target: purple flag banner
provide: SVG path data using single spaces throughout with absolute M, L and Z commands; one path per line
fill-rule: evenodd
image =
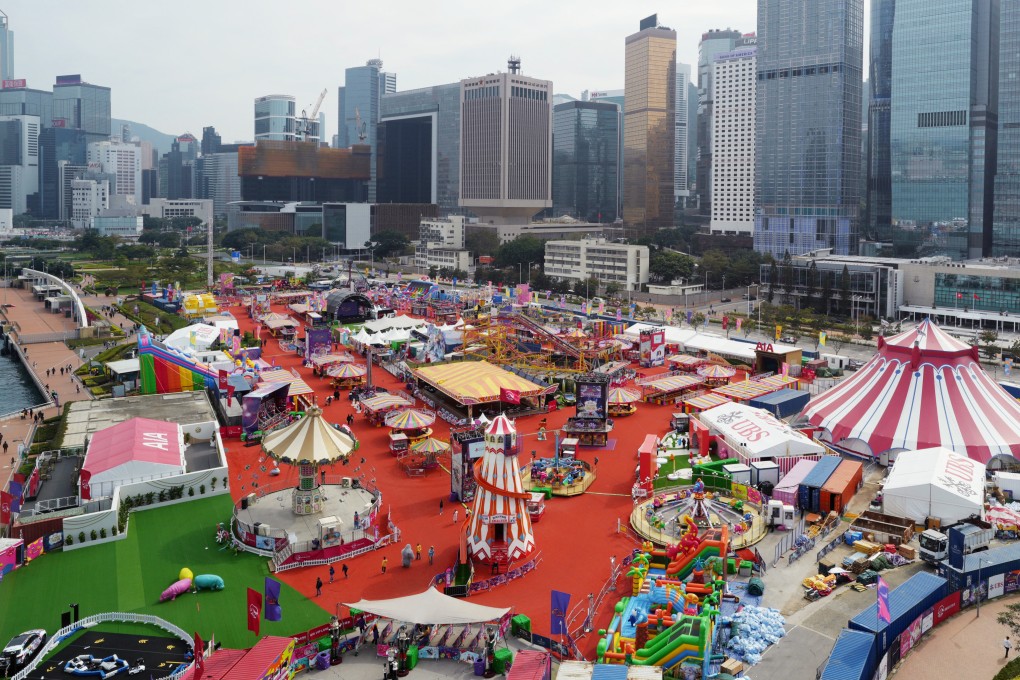
M 551 590 L 551 612 L 550 635 L 564 635 L 568 634 L 566 627 L 565 617 L 570 601 L 570 594 L 559 591 Z
M 268 621 L 279 621 L 282 617 L 282 610 L 279 604 L 281 586 L 280 582 L 266 576 L 265 581 L 265 595 L 264 618 Z
M 887 583 L 879 576 L 877 586 L 877 601 L 878 609 L 877 613 L 878 619 L 888 624 L 891 623 L 891 613 L 889 607 L 889 588 Z

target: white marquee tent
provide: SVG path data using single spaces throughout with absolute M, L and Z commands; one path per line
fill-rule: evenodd
M 360 600 L 346 605 L 378 616 L 403 622 L 427 625 L 482 623 L 498 620 L 510 610 L 506 608 L 497 608 L 480 605 L 446 595 L 431 587 L 424 592 L 409 596 L 382 600 Z
M 910 518 L 921 525 L 927 517 L 938 517 L 944 526 L 975 514 L 983 517 L 985 465 L 964 455 L 958 454 L 946 448 L 938 447 L 900 453 L 886 480 L 883 491 L 883 510 L 886 514 Z
M 818 442 L 806 436 L 764 410 L 737 403 L 727 403 L 702 412 L 698 418 L 710 428 L 710 433 L 720 435 L 727 446 L 743 454 L 750 459 L 763 459 L 825 454 L 825 448 Z

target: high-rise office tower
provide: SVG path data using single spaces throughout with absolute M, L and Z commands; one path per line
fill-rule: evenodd
M 517 220 L 527 220 L 543 209 L 551 206 L 552 82 L 522 75 L 518 58 L 510 57 L 508 72 L 461 80 L 461 144 L 460 205 L 470 209 L 484 221 L 497 224 Z
M 396 74 L 382 72 L 383 63 L 381 59 L 371 59 L 363 66 L 345 69 L 345 85 L 339 89 L 339 113 L 338 128 L 340 148 L 348 148 L 355 144 L 364 144 L 371 147 L 371 178 L 368 189 L 369 202 L 376 202 L 376 174 L 377 127 L 380 119 L 380 95 L 391 86 L 395 92 L 396 84 Z
M 699 100 L 698 87 L 693 81 L 688 84 L 688 108 L 687 113 L 688 127 L 688 153 L 687 157 L 688 167 L 688 183 L 692 193 L 688 205 L 693 201 L 696 206 L 698 200 L 697 183 L 697 166 L 699 142 L 698 118 Z
M 0 208 L 12 209 L 15 215 L 24 213 L 28 210 L 30 198 L 38 205 L 35 195 L 39 190 L 39 144 L 40 122 L 38 116 L 0 116 Z
M 641 21 L 638 32 L 627 37 L 625 43 L 625 71 L 623 217 L 625 223 L 638 229 L 653 229 L 673 226 L 674 147 L 676 92 L 676 31 L 658 25 L 656 14 Z
M 238 173 L 238 152 L 234 150 L 205 154 L 195 161 L 196 183 L 196 193 L 198 198 L 213 200 L 213 212 L 215 216 L 226 216 L 228 203 L 241 201 L 241 185 Z
M 189 133 L 185 133 L 174 140 L 171 145 L 171 150 L 160 159 L 158 176 L 160 197 L 170 199 L 177 199 L 194 198 L 194 170 L 195 162 L 198 157 L 199 143 L 197 139 Z
M 203 156 L 219 152 L 222 141 L 221 135 L 218 134 L 214 126 L 208 126 L 203 128 L 200 150 Z
M 552 188 L 553 212 L 556 217 L 567 214 L 587 222 L 613 222 L 617 216 L 618 197 L 619 135 L 620 114 L 617 105 L 608 102 L 572 101 L 556 105 L 553 112 L 553 184 Z
M 994 212 L 992 232 L 992 255 L 1016 257 L 1020 250 L 1020 57 L 1020 2 L 1003 2 L 1000 10 L 998 119 L 999 123 L 997 157 L 997 170 L 994 189 Z
M 897 255 L 947 255 L 957 259 L 978 257 L 991 250 L 992 216 L 996 134 L 999 0 L 941 0 L 937 4 L 916 0 L 897 0 L 892 35 L 892 77 L 890 130 L 891 202 L 892 238 Z
M 14 33 L 9 27 L 9 20 L 6 14 L 0 11 L 0 79 L 5 80 L 11 80 L 14 76 Z
M 125 207 L 121 204 L 128 204 L 138 206 L 142 205 L 141 148 L 132 144 L 118 141 L 91 142 L 87 149 L 87 160 L 89 168 L 115 176 L 115 180 L 110 189 L 110 200 L 114 207 Z
M 617 193 L 618 201 L 616 213 L 618 218 L 622 218 L 623 180 L 624 145 L 623 134 L 624 130 L 623 119 L 625 111 L 625 89 L 613 89 L 611 90 L 595 90 L 582 92 L 582 100 L 589 100 L 595 102 L 602 102 L 615 104 L 618 109 L 619 122 L 618 165 L 617 173 L 618 185 Z
M 41 125 L 45 128 L 50 127 L 53 121 L 52 109 L 53 105 L 53 92 L 22 87 L 8 87 L 0 89 L 0 115 L 34 115 L 39 116 Z
M 459 212 L 461 86 L 459 82 L 386 94 L 380 98 L 380 121 L 377 134 L 377 203 L 435 203 L 441 215 L 445 216 Z
M 697 133 L 698 142 L 695 179 L 699 206 L 701 214 L 709 216 L 711 207 L 711 176 L 713 89 L 713 64 L 717 55 L 732 51 L 742 36 L 740 31 L 727 28 L 710 30 L 702 34 L 698 49 L 698 60 L 697 83 L 698 90 Z
M 288 95 L 275 94 L 261 97 L 254 100 L 254 109 L 255 137 L 256 143 L 260 140 L 295 141 L 296 126 L 295 97 Z
M 756 63 L 756 46 L 752 45 L 718 55 L 713 66 L 714 99 L 713 104 L 712 196 L 710 229 L 712 233 L 749 235 L 753 232 L 754 220 L 755 102 L 757 80 Z
M 79 129 L 85 132 L 87 143 L 109 140 L 111 133 L 111 91 L 109 87 L 94 85 L 83 81 L 80 74 L 57 76 L 53 89 L 51 126 Z
M 896 0 L 872 0 L 870 21 L 871 27 L 868 90 L 869 100 L 867 125 L 868 133 L 867 147 L 866 214 L 862 230 L 868 240 L 886 241 L 891 239 L 891 205 L 890 122 L 892 84 L 892 64 L 893 30 L 896 8 Z
M 685 207 L 690 194 L 688 171 L 688 86 L 691 81 L 691 66 L 677 61 L 676 70 L 676 93 L 674 142 L 675 146 L 674 161 L 674 200 L 677 206 L 681 208 Z
M 863 32 L 863 0 L 758 0 L 754 248 L 780 258 L 829 247 L 836 254 L 856 254 L 858 248 L 861 136 Z

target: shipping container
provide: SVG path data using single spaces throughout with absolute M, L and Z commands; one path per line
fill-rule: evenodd
M 787 418 L 801 412 L 810 399 L 810 392 L 787 388 L 748 401 L 749 406 L 765 410 L 780 419 Z
M 636 666 L 632 665 L 627 667 L 627 680 L 662 680 L 663 676 L 663 668 L 660 666 Z
M 590 662 L 569 660 L 561 661 L 555 676 L 556 680 L 592 680 L 594 669 L 594 664 Z
M 968 583 L 975 584 L 979 579 L 984 582 L 999 582 L 1002 575 L 1020 571 L 1020 544 L 1010 544 L 970 554 L 964 556 L 963 569 L 952 568 L 946 559 L 937 565 L 938 574 L 948 579 L 950 591 L 965 589 Z M 989 594 L 989 598 L 1014 592 L 1020 587 L 1014 579 L 1002 580 L 1002 592 Z
M 778 464 L 770 460 L 759 460 L 750 463 L 751 471 L 751 484 L 756 487 L 763 482 L 770 482 L 774 487 L 778 484 L 780 475 L 780 469 Z
M 510 671 L 506 675 L 507 680 L 551 680 L 552 653 L 532 650 L 521 650 L 515 654 Z
M 798 499 L 802 511 L 818 512 L 820 499 L 820 491 L 834 471 L 838 468 L 843 460 L 838 456 L 823 456 L 808 475 L 807 474 L 799 486 Z
M 595 664 L 591 680 L 626 680 L 628 672 L 628 666 L 619 664 Z
M 773 490 L 773 498 L 787 504 L 795 506 L 799 504 L 798 495 L 799 486 L 803 480 L 813 469 L 818 461 L 806 461 L 798 461 L 794 467 L 782 478 Z
M 926 572 L 919 572 L 898 587 L 890 591 L 888 600 L 891 622 L 887 624 L 878 618 L 878 603 L 874 603 L 849 621 L 848 628 L 875 634 L 876 639 L 875 658 L 881 658 L 904 631 L 908 628 L 920 617 L 949 593 L 949 585 L 946 579 Z
M 834 645 L 819 680 L 871 680 L 876 665 L 875 660 L 876 639 L 874 634 L 856 630 L 842 629 Z
M 863 482 L 863 465 L 856 461 L 843 461 L 822 487 L 819 511 L 824 512 L 834 511 L 842 513 L 858 490 Z
M 728 473 L 733 483 L 747 485 L 751 483 L 751 468 L 746 465 L 737 463 L 723 465 L 723 470 Z

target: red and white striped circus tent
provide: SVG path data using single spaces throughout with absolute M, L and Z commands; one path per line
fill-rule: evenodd
M 517 456 L 518 448 L 516 431 L 510 420 L 503 415 L 498 415 L 486 429 L 483 457 L 475 463 L 474 470 L 477 487 L 467 533 L 467 550 L 474 559 L 489 563 L 493 562 L 506 563 L 515 561 L 529 554 L 535 547 L 535 539 L 527 505 L 530 495 L 523 487 Z
M 840 447 L 874 456 L 908 450 L 943 447 L 984 463 L 994 456 L 1003 454 L 1020 457 L 1020 404 L 1007 393 L 984 371 L 979 362 L 978 349 L 952 337 L 926 318 L 916 328 L 878 342 L 878 354 L 854 375 L 834 388 L 812 399 L 802 413 L 813 425 L 823 428 L 823 438 Z

